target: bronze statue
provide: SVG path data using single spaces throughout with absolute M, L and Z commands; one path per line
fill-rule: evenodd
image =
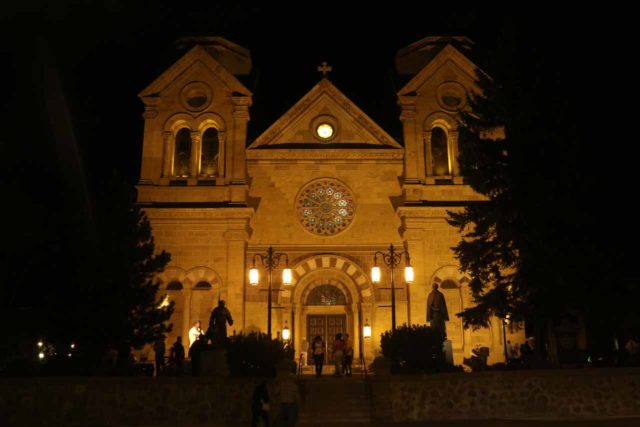
M 217 307 L 211 312 L 208 331 L 207 332 L 207 336 L 212 339 L 213 343 L 217 345 L 223 344 L 226 340 L 227 334 L 226 324 L 228 321 L 229 326 L 233 325 L 233 320 L 230 311 L 225 306 L 225 301 L 220 300 Z
M 446 338 L 446 331 L 445 322 L 449 320 L 448 312 L 444 295 L 438 290 L 438 284 L 434 283 L 432 286 L 433 290 L 428 296 L 427 301 L 427 312 L 426 319 L 434 330 L 439 330 Z

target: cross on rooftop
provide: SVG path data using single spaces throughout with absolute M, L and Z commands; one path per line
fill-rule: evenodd
M 327 65 L 327 61 L 323 61 L 321 65 L 317 67 L 317 70 L 322 73 L 325 78 L 327 77 L 327 73 L 332 71 L 332 67 Z

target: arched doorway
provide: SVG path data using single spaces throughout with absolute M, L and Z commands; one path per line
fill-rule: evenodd
M 348 300 L 343 291 L 337 286 L 330 284 L 322 284 L 310 290 L 306 297 L 305 305 L 307 313 L 306 318 L 306 336 L 311 343 L 316 336 L 320 336 L 325 344 L 326 363 L 333 363 L 333 356 L 329 350 L 335 338 L 336 334 L 340 333 L 344 336 L 349 333 L 347 327 L 347 314 L 350 310 L 346 309 Z
M 291 324 L 295 324 L 294 345 L 297 350 L 304 348 L 305 342 L 310 343 L 313 338 L 312 334 L 322 329 L 324 320 L 323 340 L 329 337 L 332 344 L 336 332 L 349 334 L 355 351 L 354 360 L 358 360 L 365 347 L 367 355 L 373 354 L 372 350 L 377 343 L 370 340 L 363 342 L 361 334 L 365 319 L 373 320 L 372 309 L 374 303 L 372 286 L 367 275 L 361 267 L 351 259 L 335 254 L 321 254 L 302 259 L 293 265 L 293 288 L 282 293 L 282 305 L 291 309 Z M 308 327 L 312 320 L 318 330 Z M 336 288 L 339 292 L 325 286 Z

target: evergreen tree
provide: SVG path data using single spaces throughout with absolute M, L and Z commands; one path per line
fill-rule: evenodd
M 466 327 L 486 326 L 492 315 L 517 321 L 526 320 L 543 327 L 548 321 L 568 312 L 585 314 L 594 301 L 594 295 L 585 291 L 585 283 L 593 283 L 596 260 L 602 255 L 594 239 L 595 212 L 585 204 L 592 178 L 586 171 L 590 165 L 582 163 L 586 154 L 572 98 L 574 87 L 568 84 L 570 69 L 565 69 L 554 54 L 558 48 L 541 40 L 521 40 L 514 29 L 508 29 L 504 39 L 511 41 L 495 54 L 488 68 L 494 79 L 477 70 L 477 82 L 480 92 L 470 98 L 470 111 L 460 114 L 460 168 L 466 182 L 486 199 L 457 212 L 450 212 L 449 223 L 461 229 L 463 238 L 453 250 L 462 268 L 471 278 L 470 286 L 476 306 L 466 309 L 460 314 Z
M 102 277 L 92 288 L 89 297 L 100 298 L 92 305 L 99 308 L 101 318 L 95 328 L 105 339 L 104 343 L 118 349 L 122 357 L 128 354 L 130 347 L 139 348 L 146 344 L 151 343 L 159 336 L 171 330 L 172 325 L 166 323 L 173 312 L 174 303 L 163 306 L 163 295 L 158 294 L 159 284 L 157 274 L 162 272 L 170 260 L 170 254 L 163 250 L 159 253 L 155 253 L 155 244 L 150 224 L 146 215 L 134 201 L 132 189 L 119 176 L 115 175 L 110 185 L 110 190 L 98 204 L 98 210 L 100 242 L 99 248 Z

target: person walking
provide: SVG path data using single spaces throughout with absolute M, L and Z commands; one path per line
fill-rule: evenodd
M 269 421 L 270 401 L 267 386 L 267 382 L 264 380 L 258 384 L 253 393 L 252 400 L 252 416 L 251 427 L 257 427 L 260 419 L 262 419 L 263 427 L 269 427 Z
M 332 352 L 334 360 L 335 367 L 335 371 L 334 376 L 338 377 L 342 377 L 342 370 L 344 359 L 344 349 L 345 343 L 342 337 L 342 333 L 335 334 L 335 340 L 332 347 Z
M 345 338 L 344 340 L 345 344 L 344 349 L 344 374 L 347 376 L 352 376 L 352 365 L 354 353 L 353 345 L 348 334 L 345 334 Z
M 294 427 L 297 422 L 298 416 L 298 407 L 300 400 L 300 395 L 298 385 L 295 380 L 295 377 L 290 374 L 284 374 L 278 381 L 276 387 L 280 402 L 280 412 L 282 419 L 282 425 L 285 427 Z
M 321 337 L 318 334 L 314 339 L 312 345 L 312 353 L 314 361 L 315 367 L 315 372 L 317 377 L 320 377 L 322 375 L 322 371 L 324 359 L 324 344 Z

